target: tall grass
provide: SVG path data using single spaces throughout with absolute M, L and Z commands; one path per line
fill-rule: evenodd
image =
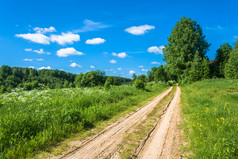
M 39 150 L 41 150 L 52 144 L 65 138 L 72 134 L 80 131 L 84 129 L 89 129 L 95 125 L 99 121 L 110 119 L 111 117 L 133 105 L 137 104 L 139 100 L 135 97 L 142 98 L 144 94 L 146 96 L 155 94 L 157 92 L 161 92 L 169 86 L 163 83 L 153 84 L 147 86 L 147 90 L 138 90 L 131 86 L 116 86 L 107 91 L 99 88 L 71 89 L 48 90 L 40 91 L 16 92 L 0 96 L 0 158 L 23 158 L 30 155 Z
M 215 159 L 238 158 L 238 80 L 233 80 L 218 79 L 214 80 L 206 80 L 183 86 L 182 89 L 182 109 L 183 115 L 186 119 L 184 125 L 185 130 L 184 134 L 189 144 L 187 148 L 191 150 L 189 157 L 197 159 L 205 158 L 209 159 L 213 158 Z

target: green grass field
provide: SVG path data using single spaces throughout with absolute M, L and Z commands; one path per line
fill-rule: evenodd
M 37 151 L 47 149 L 47 147 L 64 139 L 75 133 L 85 130 L 89 130 L 101 121 L 107 120 L 121 112 L 122 112 L 133 106 L 137 105 L 141 102 L 146 100 L 150 97 L 155 96 L 167 89 L 168 85 L 164 83 L 151 84 L 151 83 L 147 85 L 146 90 L 138 90 L 131 86 L 123 85 L 125 86 L 116 86 L 107 91 L 103 88 L 89 88 L 79 89 L 79 88 L 47 90 L 40 91 L 36 90 L 32 91 L 15 92 L 1 95 L 0 98 L 0 158 L 22 158 L 34 156 Z
M 190 144 L 184 147 L 184 150 L 190 158 L 201 159 L 205 158 L 208 159 L 219 159 L 234 158 L 234 159 L 238 157 L 238 80 L 212 79 L 193 83 L 193 84 L 182 86 L 182 100 L 181 104 L 182 110 L 182 114 L 185 119 L 185 121 L 183 125 L 185 141 Z

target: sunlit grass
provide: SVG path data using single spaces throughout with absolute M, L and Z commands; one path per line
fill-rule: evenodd
M 206 80 L 188 85 L 182 87 L 182 111 L 186 121 L 184 124 L 185 132 L 184 132 L 187 142 L 189 142 L 187 149 L 191 150 L 190 157 L 199 159 L 204 158 L 210 159 L 213 158 L 219 159 L 232 158 L 238 158 L 238 80 L 233 80 L 217 79 L 215 80 Z

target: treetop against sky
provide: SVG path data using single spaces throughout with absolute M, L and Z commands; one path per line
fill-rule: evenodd
M 207 55 L 210 59 L 214 59 L 219 46 L 225 42 L 228 42 L 233 45 L 234 41 L 238 39 L 238 22 L 237 10 L 238 2 L 235 0 L 221 1 L 222 0 L 200 1 L 190 1 L 186 0 L 178 1 L 160 1 L 156 0 L 144 1 L 133 0 L 127 1 L 123 0 L 117 1 L 103 0 L 99 1 L 57 0 L 46 1 L 46 0 L 37 1 L 33 0 L 0 0 L 0 65 L 4 65 L 24 67 L 33 67 L 37 69 L 62 69 L 69 72 L 76 73 L 84 72 L 97 69 L 104 70 L 108 75 L 128 77 L 131 77 L 133 73 L 140 74 L 145 74 L 151 67 L 158 66 L 165 63 L 163 60 L 163 49 L 171 32 L 177 21 L 184 16 L 195 19 L 202 28 L 207 40 L 211 45 Z

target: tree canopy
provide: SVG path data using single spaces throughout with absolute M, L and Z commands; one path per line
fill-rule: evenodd
M 215 52 L 217 52 L 216 55 L 215 67 L 213 68 L 215 68 L 214 72 L 214 76 L 219 77 L 224 77 L 225 64 L 227 63 L 230 56 L 230 54 L 232 50 L 232 46 L 228 43 L 225 43 L 220 46 L 220 48 Z
M 168 45 L 165 46 L 164 53 L 164 60 L 167 64 L 166 63 L 165 69 L 170 80 L 171 79 L 180 82 L 187 78 L 189 70 L 191 67 L 196 52 L 197 52 L 199 57 L 203 59 L 205 57 L 210 45 L 203 34 L 201 26 L 194 20 L 190 19 L 191 18 L 182 17 L 179 22 L 178 21 L 172 31 L 171 35 L 168 38 Z
M 230 56 L 227 63 L 225 65 L 225 77 L 231 79 L 238 79 L 238 39 L 235 44 L 235 46 L 231 53 L 230 52 Z

